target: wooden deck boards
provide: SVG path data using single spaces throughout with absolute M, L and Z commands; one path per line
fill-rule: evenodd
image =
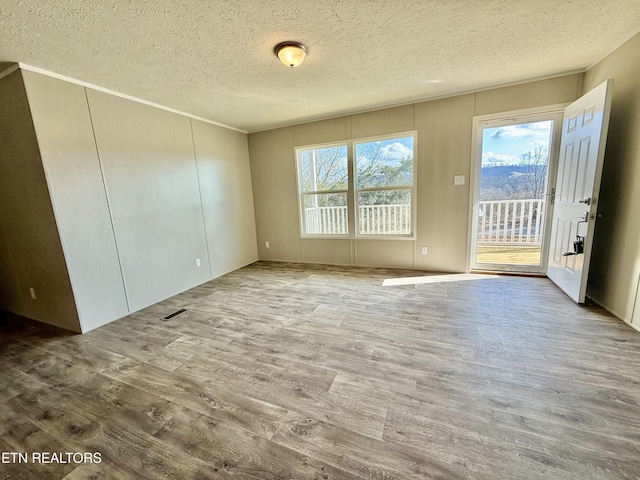
M 536 266 L 540 264 L 540 257 L 541 251 L 540 246 L 514 245 L 478 246 L 476 250 L 476 262 L 486 264 L 528 265 Z
M 85 335 L 71 335 L 7 314 L 0 323 L 0 448 L 4 451 L 98 451 L 104 460 L 98 465 L 0 464 L 0 478 L 349 479 L 640 479 L 640 334 L 598 307 L 576 306 L 545 278 L 469 276 L 424 278 L 424 272 L 259 262 L 155 305 Z M 402 285 L 381 286 L 384 279 L 405 278 Z M 183 307 L 187 311 L 166 321 L 165 317 Z

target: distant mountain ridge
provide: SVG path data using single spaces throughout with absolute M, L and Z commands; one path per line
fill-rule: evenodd
M 501 166 L 483 166 L 481 172 L 483 177 L 506 177 L 522 175 L 524 173 L 522 167 L 518 165 L 503 165 Z M 517 175 L 512 175 L 515 173 Z

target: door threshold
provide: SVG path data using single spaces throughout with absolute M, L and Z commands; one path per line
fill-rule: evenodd
M 469 273 L 474 274 L 500 275 L 513 276 L 536 277 L 545 277 L 548 276 L 544 273 L 528 272 L 506 271 L 482 270 L 476 270 L 472 269 Z

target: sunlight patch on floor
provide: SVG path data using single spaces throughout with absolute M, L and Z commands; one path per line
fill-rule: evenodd
M 383 281 L 382 286 L 396 286 L 405 285 L 426 284 L 439 283 L 454 282 L 474 280 L 482 280 L 498 278 L 498 275 L 482 274 L 449 274 L 447 275 L 436 275 L 412 277 L 408 277 L 387 279 Z

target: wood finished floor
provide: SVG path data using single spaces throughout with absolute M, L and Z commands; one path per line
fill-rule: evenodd
M 0 464 L 0 478 L 51 479 L 158 479 L 621 479 L 640 478 L 640 334 L 598 307 L 577 307 L 545 278 L 467 275 L 421 277 L 421 272 L 283 264 L 260 262 L 210 282 L 85 335 L 63 334 L 9 315 L 0 323 L 0 452 L 101 452 L 103 463 L 82 465 Z M 167 321 L 162 318 L 183 307 L 187 311 Z M 383 287 L 384 279 L 412 278 Z

